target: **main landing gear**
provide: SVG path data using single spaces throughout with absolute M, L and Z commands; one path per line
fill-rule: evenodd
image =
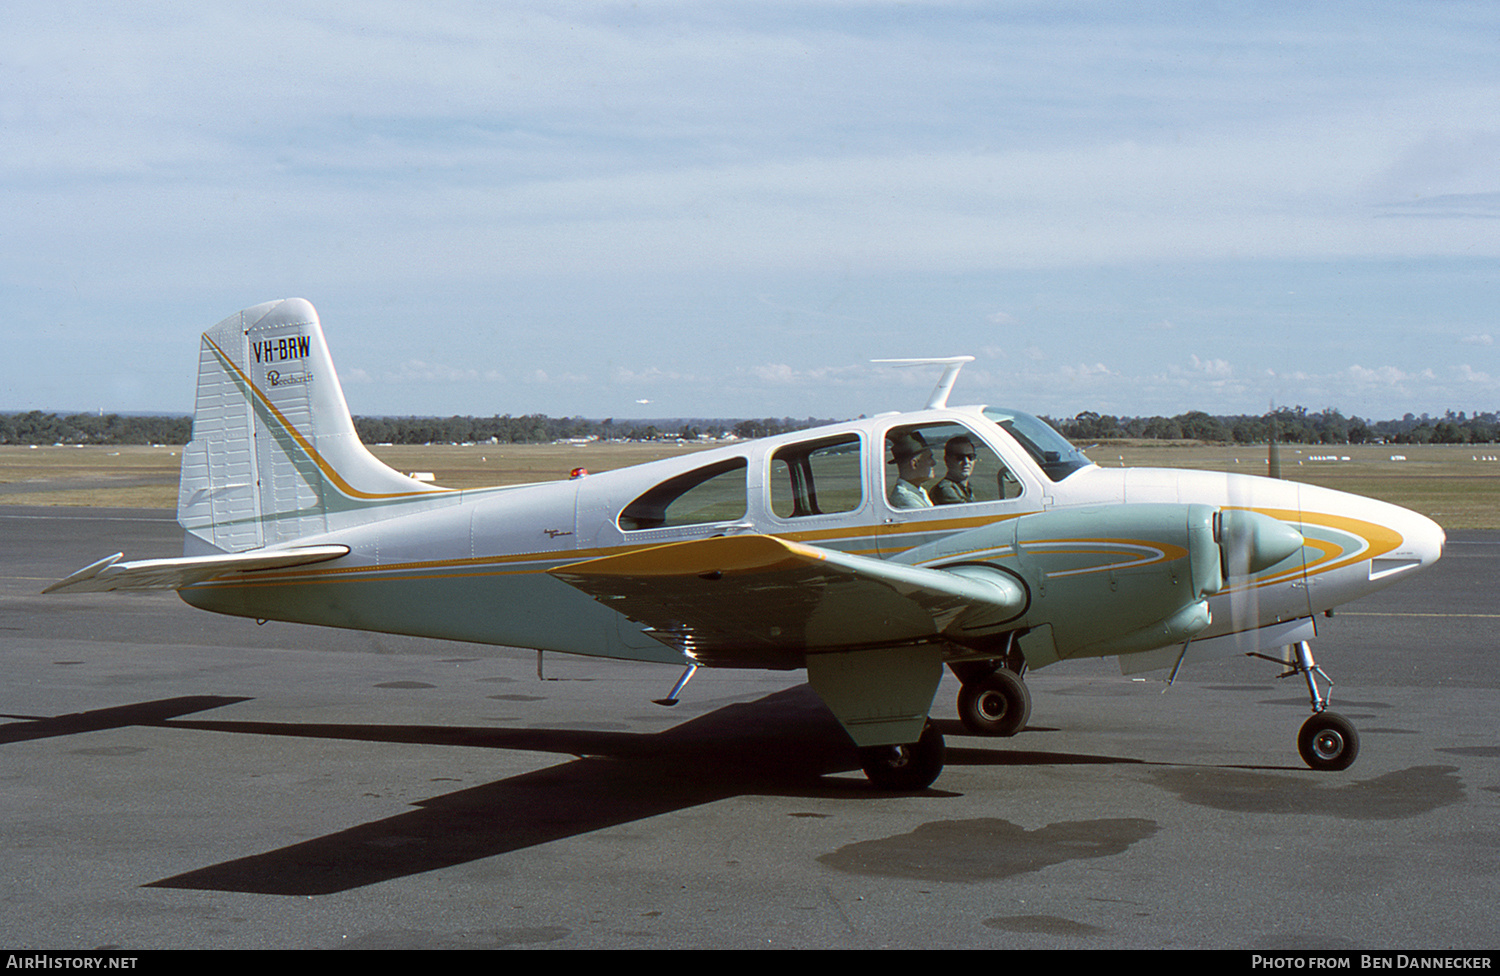
M 967 730 L 976 735 L 1010 737 L 1025 728 L 1031 709 L 1030 692 L 1022 678 L 1025 667 L 1024 659 L 1018 654 L 1009 654 L 1004 658 L 951 664 L 950 668 L 962 684 L 957 703 L 960 720 Z
M 1331 688 L 1332 682 L 1315 662 L 1308 643 L 1303 641 L 1291 646 L 1290 668 L 1279 677 L 1302 675 L 1307 685 L 1314 715 L 1302 725 L 1298 735 L 1298 751 L 1305 763 L 1312 769 L 1334 771 L 1346 769 L 1355 761 L 1359 750 L 1359 739 L 1356 728 L 1347 718 L 1327 710 L 1328 696 L 1318 687 L 1317 678 L 1321 677 Z M 1255 656 L 1287 664 L 1288 660 L 1256 654 Z
M 963 683 L 957 700 L 959 717 L 966 729 L 977 735 L 1009 737 L 1014 735 L 1025 727 L 1031 708 L 1029 689 L 1019 675 L 1005 668 L 999 668 L 986 675 Z

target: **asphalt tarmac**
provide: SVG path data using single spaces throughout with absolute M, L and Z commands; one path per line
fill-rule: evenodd
M 0 507 L 0 832 L 0 943 L 13 948 L 859 948 L 1365 950 L 1500 948 L 1500 653 L 1500 532 L 1455 533 L 1436 568 L 1322 621 L 1317 660 L 1335 681 L 1332 707 L 1360 726 L 1361 756 L 1345 773 L 1313 773 L 1296 756 L 1295 733 L 1309 712 L 1305 688 L 1269 663 L 1240 659 L 1191 667 L 1174 684 L 1122 677 L 1112 662 L 1063 663 L 1031 674 L 1032 725 L 1011 740 L 969 737 L 955 718 L 956 681 L 946 678 L 933 711 L 948 744 L 947 768 L 931 790 L 915 795 L 880 794 L 859 773 L 853 748 L 797 673 L 699 671 L 674 709 L 653 704 L 675 681 L 677 669 L 548 654 L 539 679 L 536 652 L 222 618 L 190 609 L 171 594 L 40 596 L 43 585 L 118 549 L 135 558 L 180 554 L 180 535 L 169 512 Z

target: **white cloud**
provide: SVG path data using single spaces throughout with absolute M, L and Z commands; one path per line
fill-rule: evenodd
M 1214 379 L 1229 379 L 1233 374 L 1233 370 L 1227 361 L 1220 359 L 1204 360 L 1193 354 L 1190 358 L 1191 367 L 1193 371 Z
M 588 384 L 590 380 L 586 375 L 568 372 L 552 372 L 542 369 L 535 369 L 529 374 L 528 379 L 531 383 L 543 385 L 555 385 L 563 387 L 576 387 Z
M 751 372 L 754 377 L 767 383 L 787 384 L 799 381 L 799 373 L 787 364 L 767 364 L 751 368 Z
M 1410 373 L 1394 366 L 1382 366 L 1371 369 L 1357 364 L 1349 366 L 1343 374 L 1358 384 L 1377 386 L 1397 386 L 1424 379 L 1434 379 L 1431 370 L 1424 370 L 1418 373 Z
M 432 363 L 412 358 L 379 375 L 378 382 L 393 383 L 423 383 L 440 384 L 484 381 L 493 382 L 502 378 L 498 371 L 480 369 L 472 367 L 457 367 L 445 364 Z M 369 377 L 365 370 L 357 370 L 360 375 Z
M 1092 364 L 1064 365 L 1058 366 L 1058 373 L 1062 380 L 1073 383 L 1097 381 L 1101 379 L 1117 377 L 1119 373 L 1100 363 Z
M 1488 373 L 1476 370 L 1467 364 L 1460 364 L 1454 368 L 1459 382 L 1467 384 L 1491 387 L 1496 385 L 1493 377 Z
M 697 384 L 702 382 L 702 378 L 696 375 L 679 371 L 662 369 L 656 366 L 650 366 L 637 370 L 626 367 L 616 367 L 611 374 L 611 382 L 622 385 L 636 385 L 646 387 L 660 387 L 670 385 Z

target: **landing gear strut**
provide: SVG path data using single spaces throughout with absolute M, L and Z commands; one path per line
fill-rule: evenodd
M 1334 771 L 1346 769 L 1355 761 L 1359 750 L 1359 739 L 1356 728 L 1347 718 L 1327 710 L 1328 697 L 1319 687 L 1316 679 L 1321 678 L 1331 687 L 1333 683 L 1316 663 L 1308 643 L 1301 641 L 1291 646 L 1292 656 L 1290 668 L 1279 677 L 1302 675 L 1307 685 L 1314 715 L 1301 726 L 1298 737 L 1298 751 L 1305 763 L 1312 769 Z M 1283 659 L 1266 658 L 1285 664 Z

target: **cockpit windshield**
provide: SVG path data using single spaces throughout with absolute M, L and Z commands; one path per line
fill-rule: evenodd
M 1027 413 L 1000 408 L 986 408 L 983 412 L 985 417 L 1003 429 L 1029 453 L 1050 480 L 1060 482 L 1078 470 L 1093 464 L 1090 460 L 1047 423 Z

